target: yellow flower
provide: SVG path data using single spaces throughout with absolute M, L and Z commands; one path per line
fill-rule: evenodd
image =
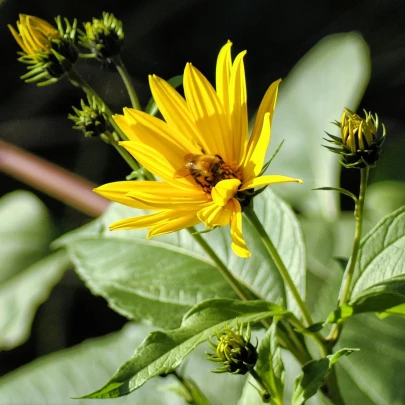
M 230 50 L 232 45 L 229 41 L 219 52 L 216 71 L 216 91 L 200 71 L 188 62 L 184 74 L 185 99 L 165 81 L 154 75 L 149 77 L 152 94 L 165 121 L 137 110 L 126 108 L 123 115 L 117 115 L 113 118 L 130 140 L 121 143 L 143 166 L 160 178 L 163 182 L 139 181 L 115 182 L 99 187 L 95 191 L 107 198 L 132 207 L 159 211 L 153 214 L 121 220 L 112 225 L 110 229 L 150 228 L 147 237 L 157 236 L 193 226 L 202 221 L 208 229 L 230 224 L 233 251 L 240 257 L 249 257 L 250 253 L 242 236 L 242 209 L 248 205 L 255 189 L 271 184 L 289 182 L 302 182 L 301 180 L 279 175 L 261 175 L 266 152 L 270 139 L 271 124 L 280 80 L 271 84 L 261 103 L 251 136 L 248 140 L 248 122 L 246 84 L 243 58 L 246 52 L 241 52 L 232 63 Z
M 28 15 L 20 14 L 20 21 L 16 21 L 18 32 L 9 24 L 8 27 L 17 42 L 25 54 L 34 56 L 41 52 L 48 52 L 52 47 L 52 39 L 56 39 L 59 38 L 59 31 L 46 21 L 36 17 Z

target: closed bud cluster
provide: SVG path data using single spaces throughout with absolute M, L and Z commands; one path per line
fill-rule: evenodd
M 379 119 L 377 114 L 373 115 L 364 111 L 365 117 L 364 119 L 346 107 L 339 122 L 337 121 L 334 123 L 340 128 L 341 136 L 340 138 L 327 133 L 330 139 L 324 139 L 340 148 L 334 147 L 326 146 L 330 151 L 342 155 L 341 164 L 348 168 L 362 168 L 375 166 L 381 152 L 381 148 L 386 136 L 386 132 L 384 124 L 380 124 L 383 130 L 379 131 Z
M 76 124 L 72 128 L 83 131 L 83 132 L 86 137 L 103 135 L 106 131 L 108 122 L 108 117 L 105 111 L 105 105 L 97 101 L 95 97 L 88 97 L 86 105 L 85 100 L 81 100 L 81 109 L 75 108 L 77 107 L 72 107 L 76 115 L 69 113 L 68 118 L 72 120 Z
M 20 20 L 16 23 L 17 30 L 10 25 L 8 25 L 11 32 L 21 49 L 19 61 L 23 63 L 27 64 L 28 73 L 20 77 L 27 82 L 38 82 L 39 86 L 51 84 L 57 81 L 67 72 L 72 68 L 78 57 L 78 52 L 74 44 L 77 22 L 75 19 L 72 25 L 64 18 L 65 26 L 64 28 L 61 17 L 56 17 L 57 28 L 42 19 L 33 16 L 20 14 Z
M 111 13 L 103 12 L 102 18 L 100 19 L 93 18 L 92 22 L 88 22 L 84 23 L 85 32 L 80 31 L 79 43 L 83 46 L 91 50 L 94 57 L 101 61 L 109 60 L 111 58 L 119 54 L 121 49 L 124 37 L 122 22 L 119 20 Z
M 224 328 L 221 332 L 216 332 L 217 344 L 210 342 L 210 346 L 216 352 L 213 354 L 208 353 L 207 356 L 208 360 L 223 364 L 223 366 L 212 371 L 214 372 L 221 373 L 228 372 L 234 374 L 241 374 L 243 375 L 250 371 L 255 365 L 258 357 L 256 347 L 251 344 L 250 341 L 251 336 L 249 323 L 248 325 L 245 337 L 243 337 L 243 323 L 237 332 L 228 328 Z

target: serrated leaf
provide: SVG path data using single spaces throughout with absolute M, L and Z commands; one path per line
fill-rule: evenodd
M 50 255 L 34 264 L 4 283 L 0 284 L 0 313 L 2 314 L 0 318 L 0 349 L 10 350 L 22 343 L 28 338 L 34 316 L 38 307 L 47 299 L 50 292 L 55 285 L 61 278 L 64 273 L 71 265 L 66 251 L 62 250 Z
M 52 227 L 46 207 L 34 194 L 23 191 L 15 191 L 4 196 L 0 200 L 0 221 L 1 225 L 0 232 L 0 283 L 3 282 L 17 274 L 47 254 L 49 245 L 52 237 Z
M 217 271 L 213 260 L 206 254 L 189 233 L 185 230 L 146 240 L 146 230 L 120 231 L 112 232 L 108 230 L 108 225 L 120 219 L 148 213 L 113 203 L 110 208 L 101 218 L 98 226 L 91 228 L 101 239 L 89 241 L 86 248 L 82 245 L 80 232 L 63 238 L 60 243 L 67 245 L 80 272 L 86 279 L 89 286 L 93 286 L 95 292 L 101 295 L 102 291 L 96 285 L 100 283 L 96 278 L 102 273 L 104 285 L 117 283 L 117 277 L 111 267 L 118 268 L 121 274 L 124 267 L 131 273 L 132 284 L 137 283 L 137 275 L 132 267 L 137 269 L 141 275 L 150 271 L 158 277 L 164 277 L 166 264 L 175 276 L 175 262 L 191 263 L 196 269 L 200 269 L 201 283 L 196 278 L 190 279 L 185 266 L 178 276 L 179 281 L 182 273 L 185 278 L 175 286 L 176 279 L 161 286 L 170 298 L 168 303 L 163 300 L 159 309 L 156 291 L 152 291 L 153 300 L 156 305 L 150 305 L 151 301 L 135 300 L 129 295 L 125 296 L 143 316 L 158 325 L 167 326 L 167 320 L 172 320 L 166 316 L 172 304 L 174 309 L 173 318 L 180 316 L 185 304 L 192 305 L 203 299 L 215 296 L 230 297 L 229 288 L 220 282 L 218 277 L 212 274 Z M 219 227 L 207 234 L 201 235 L 213 248 L 225 265 L 239 278 L 250 287 L 258 297 L 274 302 L 285 301 L 287 308 L 299 314 L 295 301 L 287 291 L 276 267 L 255 231 L 245 220 L 243 232 L 247 242 L 254 250 L 252 257 L 248 259 L 238 258 L 232 251 L 228 227 Z M 306 275 L 305 250 L 299 225 L 291 209 L 270 190 L 267 189 L 255 199 L 255 211 L 272 239 L 287 267 L 302 297 L 305 297 Z M 115 288 L 108 291 L 108 299 L 113 308 L 124 314 L 129 313 L 127 307 L 120 304 L 122 297 L 117 297 Z M 116 247 L 112 253 L 115 262 L 108 260 L 108 265 L 103 263 L 101 245 L 108 246 L 109 241 L 116 241 Z M 218 289 L 214 292 L 209 283 L 203 283 L 211 276 L 203 275 L 203 270 L 212 276 Z M 151 297 L 150 288 L 141 292 L 139 288 L 139 293 L 147 298 Z M 137 260 L 145 255 L 150 254 L 149 261 Z M 130 263 L 124 255 L 124 251 L 134 259 Z M 182 294 L 186 288 L 189 292 L 185 301 Z M 99 267 L 93 266 L 96 261 Z M 162 320 L 161 313 L 165 315 Z
M 256 364 L 255 369 L 259 375 L 267 391 L 270 395 L 270 405 L 283 405 L 284 377 L 284 367 L 281 355 L 281 350 L 278 343 L 277 334 L 277 319 L 275 318 L 272 324 L 265 334 L 258 347 L 258 360 Z
M 0 378 L 0 396 L 2 404 L 13 405 L 87 405 L 89 400 L 72 399 L 72 397 L 95 388 L 108 378 L 126 358 L 132 354 L 134 345 L 139 344 L 151 328 L 140 325 L 128 324 L 123 330 L 98 339 L 92 339 L 73 347 L 41 358 L 11 373 Z M 152 381 L 131 396 L 118 399 L 102 401 L 106 405 L 132 405 L 136 403 L 147 405 L 186 405 L 185 401 L 173 394 L 164 390 L 165 385 L 173 381 L 172 377 Z
M 318 215 L 320 213 L 329 220 L 337 217 L 339 210 L 339 196 L 334 193 L 322 193 L 310 191 L 311 189 L 325 186 L 338 187 L 340 170 L 337 156 L 323 148 L 325 131 L 335 136 L 339 130 L 331 122 L 340 118 L 344 107 L 355 110 L 365 91 L 370 75 L 370 59 L 368 47 L 362 37 L 354 33 L 346 33 L 326 37 L 313 47 L 295 66 L 281 85 L 272 126 L 272 143 L 277 145 L 281 140 L 285 139 L 282 152 L 278 158 L 274 160 L 268 172 L 303 178 L 304 183 L 301 187 L 286 185 L 280 189 L 280 194 L 302 212 Z M 267 154 L 272 155 L 270 149 Z
M 253 301 L 245 302 L 223 299 L 207 300 L 193 308 L 184 316 L 181 327 L 175 330 L 164 332 L 157 331 L 150 334 L 136 350 L 131 359 L 122 365 L 115 375 L 101 388 L 91 394 L 85 396 L 82 398 L 113 398 L 125 395 L 139 388 L 148 380 L 160 374 L 167 374 L 177 367 L 187 355 L 201 343 L 212 337 L 217 330 L 221 330 L 225 326 L 230 328 L 235 327 L 242 322 L 257 322 L 267 317 L 285 314 L 282 308 L 277 305 L 262 301 Z
M 351 299 L 355 300 L 363 291 L 372 286 L 390 279 L 394 277 L 405 273 L 405 205 L 393 213 L 387 216 L 374 227 L 365 237 L 361 243 L 354 275 L 355 282 L 352 290 Z
M 350 349 L 344 348 L 333 354 L 318 360 L 313 360 L 305 364 L 302 368 L 303 374 L 297 377 L 295 381 L 291 405 L 301 405 L 305 403 L 307 399 L 311 398 L 319 389 L 324 383 L 324 379 L 328 374 L 331 367 L 341 358 L 359 350 L 360 349 Z

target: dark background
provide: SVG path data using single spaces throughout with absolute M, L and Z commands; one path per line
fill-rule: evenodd
M 83 93 L 64 79 L 53 85 L 41 88 L 23 82 L 19 78 L 25 71 L 25 66 L 16 61 L 17 45 L 6 27 L 8 23 L 15 25 L 19 13 L 31 14 L 52 22 L 55 16 L 60 15 L 83 22 L 101 16 L 102 11 L 112 12 L 123 22 L 125 35 L 122 57 L 133 78 L 142 103 L 145 106 L 149 98 L 147 75 L 153 73 L 167 79 L 182 73 L 186 62 L 190 61 L 213 81 L 216 56 L 221 46 L 229 39 L 234 43 L 233 54 L 247 48 L 246 66 L 250 107 L 253 112 L 269 83 L 280 77 L 285 77 L 298 60 L 314 45 L 326 35 L 343 32 L 356 31 L 363 35 L 370 47 L 372 64 L 371 81 L 359 108 L 378 113 L 388 130 L 388 136 L 378 171 L 373 171 L 371 181 L 390 179 L 405 180 L 404 162 L 405 142 L 405 2 L 400 0 L 336 1 L 320 1 L 285 0 L 281 1 L 237 0 L 170 0 L 62 1 L 0 0 L 0 135 L 2 139 L 22 147 L 98 184 L 123 178 L 128 172 L 126 165 L 112 149 L 97 138 L 84 138 L 80 132 L 73 130 L 71 122 L 66 119 L 72 105 L 78 105 Z M 85 338 L 104 334 L 121 326 L 126 321 L 108 309 L 104 300 L 92 296 L 72 272 L 68 272 L 60 285 L 56 287 L 47 303 L 41 307 L 35 319 L 32 336 L 28 342 L 13 351 L 0 353 L 0 373 L 5 373 L 39 356 L 80 342 Z M 110 66 L 101 66 L 94 61 L 80 60 L 78 67 L 82 74 L 117 112 L 129 102 L 123 85 L 117 73 Z M 41 193 L 35 192 L 49 207 L 60 233 L 75 228 L 91 219 Z M 27 186 L 0 173 L 1 194 L 21 188 L 31 190 Z M 342 184 L 350 188 L 354 177 L 343 171 Z M 52 327 L 52 339 L 43 339 Z

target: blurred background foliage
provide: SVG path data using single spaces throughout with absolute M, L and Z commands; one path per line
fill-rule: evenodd
M 66 118 L 73 104 L 78 106 L 84 94 L 64 79 L 54 85 L 40 88 L 19 80 L 26 67 L 16 61 L 17 45 L 5 25 L 15 23 L 19 13 L 31 14 L 52 22 L 57 15 L 84 22 L 100 16 L 103 11 L 113 12 L 123 22 L 125 35 L 122 57 L 135 83 L 142 105 L 146 105 L 150 96 L 146 75 L 154 73 L 166 79 L 182 73 L 186 62 L 193 62 L 213 83 L 214 77 L 214 64 L 219 48 L 230 38 L 234 44 L 233 54 L 247 48 L 246 67 L 250 113 L 254 113 L 268 84 L 279 77 L 285 78 L 297 62 L 317 43 L 327 35 L 354 31 L 362 36 L 370 48 L 371 72 L 369 84 L 358 108 L 378 113 L 389 131 L 378 168 L 371 172 L 371 181 L 367 210 L 379 218 L 405 203 L 405 172 L 402 167 L 405 145 L 405 28 L 405 3 L 400 0 L 323 1 L 209 0 L 187 0 L 83 1 L 41 0 L 34 2 L 26 0 L 0 0 L 0 137 L 84 177 L 97 184 L 124 178 L 130 170 L 114 150 L 97 138 L 84 138 Z M 100 336 L 120 328 L 126 321 L 107 307 L 103 299 L 92 296 L 72 270 L 63 274 L 65 259 L 61 257 L 55 259 L 59 264 L 61 281 L 35 315 L 32 332 L 28 341 L 11 351 L 0 351 L 0 373 L 4 374 L 40 356 L 77 344 L 90 337 Z M 34 210 L 23 231 L 28 243 L 21 246 L 19 236 L 12 235 L 18 247 L 27 246 L 25 252 L 35 249 L 28 261 L 22 252 L 9 257 L 3 252 L 10 252 L 2 242 L 1 259 L 4 263 L 19 260 L 20 268 L 29 268 L 48 253 L 49 240 L 90 221 L 89 217 L 28 186 L 0 173 L 1 196 L 17 189 L 34 191 L 41 201 L 31 201 L 28 194 L 14 194 L 1 204 L 10 206 L 0 226 L 1 235 L 11 234 L 6 225 L 8 219 Z M 118 74 L 108 65 L 101 66 L 93 60 L 80 60 L 77 68 L 117 113 L 130 102 Z M 358 180 L 356 171 L 341 171 L 341 185 L 356 193 Z M 316 251 L 328 231 L 321 222 L 308 244 Z M 340 222 L 340 232 L 351 231 L 352 221 L 350 212 Z M 341 197 L 342 211 L 350 211 L 353 205 L 347 197 Z M 354 59 L 348 58 L 340 64 L 350 69 Z M 340 110 L 335 117 L 327 117 L 327 122 L 340 118 Z M 335 254 L 348 252 L 346 247 L 340 247 Z M 26 337 L 23 330 L 19 330 L 22 341 Z M 2 282 L 7 281 L 7 274 L 1 274 Z M 291 121 L 299 112 L 291 111 Z M 34 298 L 37 306 L 44 300 Z M 317 286 L 316 276 L 309 279 Z M 282 159 L 283 150 L 277 158 Z

